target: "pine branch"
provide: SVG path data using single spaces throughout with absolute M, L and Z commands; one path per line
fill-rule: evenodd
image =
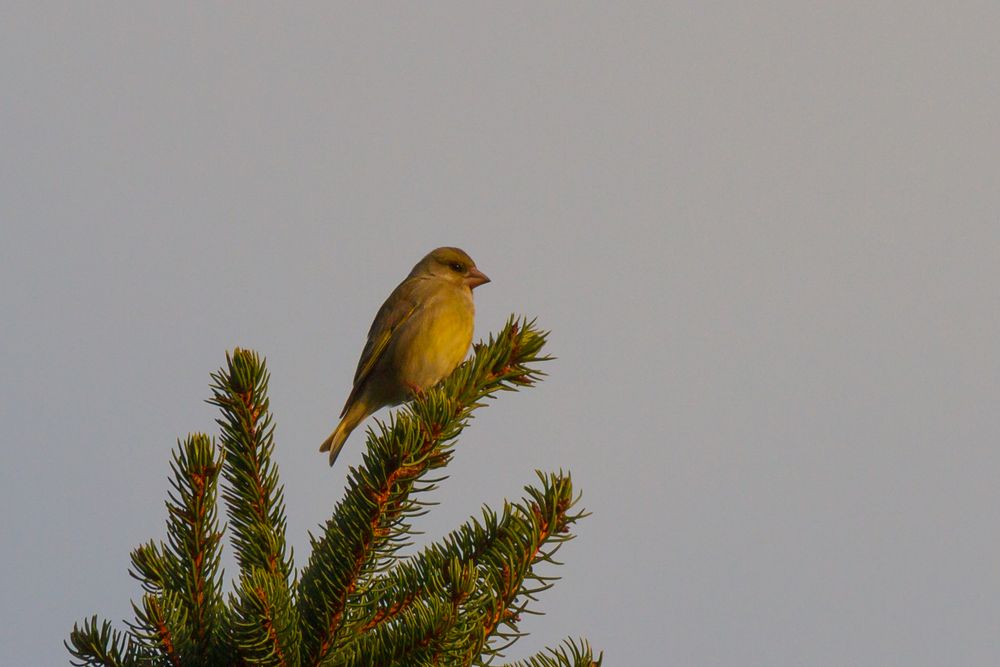
M 414 607 L 452 604 L 455 614 L 442 625 L 399 664 L 481 664 L 480 657 L 484 652 L 491 660 L 521 636 L 515 625 L 522 614 L 531 612 L 527 605 L 536 600 L 538 594 L 551 586 L 554 577 L 543 576 L 536 569 L 544 562 L 555 562 L 553 556 L 562 543 L 572 538 L 569 529 L 585 512 L 570 512 L 576 503 L 569 475 L 539 473 L 541 488 L 526 487 L 528 496 L 517 504 L 505 504 L 501 516 L 485 507 L 481 521 L 473 518 L 437 544 L 429 546 L 416 556 L 399 562 L 390 571 L 374 580 L 365 594 L 370 602 L 369 617 L 356 619 L 349 629 L 356 639 L 343 648 L 346 653 L 359 654 L 358 646 L 368 646 L 366 635 L 387 625 L 391 627 Z M 392 664 L 392 655 L 381 651 L 370 658 L 377 664 Z M 501 646 L 487 646 L 488 642 L 498 640 Z
M 542 488 L 526 487 L 529 496 L 517 505 L 505 504 L 501 517 L 484 507 L 482 520 L 471 519 L 438 544 L 429 547 L 415 557 L 401 562 L 389 573 L 381 578 L 370 594 L 375 603 L 371 619 L 355 631 L 362 632 L 389 620 L 412 604 L 431 598 L 449 598 L 448 581 L 439 575 L 453 561 L 474 568 L 476 579 L 469 595 L 462 600 L 460 620 L 439 645 L 443 653 L 455 652 L 456 646 L 463 657 L 462 664 L 468 664 L 485 651 L 489 656 L 497 656 L 520 636 L 516 624 L 522 614 L 532 613 L 528 606 L 543 591 L 550 587 L 555 578 L 541 575 L 536 568 L 543 562 L 554 562 L 553 557 L 560 545 L 574 536 L 568 532 L 574 522 L 587 515 L 583 512 L 569 512 L 575 504 L 570 476 L 539 474 Z M 497 640 L 500 646 L 489 646 Z
M 593 656 L 593 650 L 587 642 L 582 640 L 578 643 L 571 639 L 567 639 L 556 649 L 549 648 L 524 660 L 506 664 L 502 667 L 600 667 L 603 660 L 603 654 Z
M 240 590 L 232 598 L 233 617 L 232 622 L 233 640 L 240 649 L 240 656 L 244 662 L 253 665 L 283 667 L 298 666 L 299 642 L 297 618 L 287 585 L 272 574 L 260 569 L 255 569 L 252 575 L 243 578 Z
M 151 541 L 146 544 L 141 545 L 132 551 L 131 556 L 132 566 L 129 571 L 130 576 L 138 580 L 146 593 L 159 594 L 167 588 L 171 575 L 168 570 L 170 566 L 164 553 L 168 547 L 164 544 Z
M 528 606 L 537 600 L 537 594 L 551 587 L 558 577 L 542 576 L 535 568 L 543 562 L 560 565 L 553 557 L 561 545 L 575 536 L 569 531 L 572 524 L 588 515 L 585 511 L 570 513 L 580 498 L 573 495 L 572 482 L 568 474 L 545 474 L 537 472 L 542 484 L 542 488 L 524 487 L 528 495 L 517 508 L 524 523 L 500 534 L 497 547 L 484 553 L 480 559 L 484 573 L 493 581 L 483 588 L 490 594 L 485 601 L 484 643 L 471 646 L 475 655 L 486 654 L 488 660 L 501 656 L 503 651 L 521 636 L 517 626 L 522 614 L 534 612 Z
M 145 654 L 156 656 L 155 663 L 175 667 L 180 667 L 192 659 L 190 626 L 187 621 L 185 605 L 178 593 L 168 592 L 160 596 L 149 594 L 143 596 L 141 605 L 132 604 L 136 619 L 136 623 L 128 623 L 132 640 Z
M 248 572 L 255 568 L 278 574 L 288 580 L 293 569 L 292 558 L 285 555 L 286 520 L 282 488 L 279 484 L 277 467 L 271 459 L 274 448 L 274 428 L 267 395 L 269 376 L 265 362 L 255 352 L 236 348 L 231 355 L 226 354 L 227 366 L 212 375 L 212 397 L 208 402 L 219 407 L 223 415 L 217 421 L 221 429 L 220 441 L 226 454 L 223 471 L 225 482 L 223 497 L 226 504 L 233 544 L 241 571 Z
M 402 665 L 413 666 L 431 664 L 424 657 L 427 647 L 442 636 L 455 622 L 457 612 L 454 605 L 444 600 L 424 600 L 410 606 L 395 616 L 392 622 L 383 624 L 360 636 L 354 641 L 342 647 L 321 664 L 325 666 L 350 667 L 384 667 L 392 665 Z M 445 662 L 437 664 L 453 664 Z
M 389 424 L 370 434 L 362 468 L 351 470 L 347 494 L 338 505 L 321 538 L 312 540 L 312 556 L 300 579 L 299 598 L 304 640 L 303 665 L 318 665 L 343 641 L 342 632 L 346 621 L 354 615 L 365 615 L 365 608 L 351 609 L 356 596 L 363 601 L 364 582 L 386 567 L 409 533 L 408 519 L 423 510 L 412 494 L 431 489 L 438 480 L 425 480 L 427 472 L 443 467 L 450 459 L 455 440 L 467 424 L 472 412 L 497 392 L 531 385 L 542 373 L 531 365 L 548 358 L 538 355 L 547 335 L 535 329 L 532 323 L 512 318 L 498 335 L 475 347 L 474 357 L 460 366 L 448 379 L 395 414 Z
M 168 591 L 177 593 L 189 626 L 187 630 L 192 642 L 191 647 L 182 647 L 184 652 L 190 652 L 197 661 L 211 660 L 216 639 L 213 635 L 222 612 L 220 559 L 222 535 L 217 526 L 216 492 L 222 457 L 217 458 L 215 445 L 206 435 L 198 434 L 188 437 L 180 446 L 171 465 L 173 490 L 168 495 L 168 547 L 166 551 Z
M 83 621 L 82 626 L 74 625 L 68 642 L 63 642 L 67 649 L 76 660 L 70 662 L 77 667 L 131 667 L 138 664 L 138 656 L 136 648 L 126 634 L 112 629 L 111 621 L 103 621 L 99 628 L 96 615 L 91 618 Z
M 187 659 L 206 665 L 218 655 L 220 640 L 220 622 L 225 613 L 221 595 L 221 532 L 217 524 L 216 492 L 221 463 L 221 454 L 209 438 L 202 434 L 194 434 L 178 444 L 171 463 L 171 490 L 168 494 L 167 544 L 148 543 L 133 550 L 130 574 L 141 582 L 145 591 L 141 607 L 133 604 L 137 621 L 131 625 L 130 638 L 149 655 L 158 655 L 179 666 Z
M 237 348 L 227 359 L 226 367 L 213 374 L 212 397 L 209 402 L 221 408 L 222 415 L 217 421 L 221 429 L 221 441 L 226 454 L 223 469 L 224 486 L 223 495 L 232 532 L 232 541 L 240 568 L 240 583 L 232 600 L 232 632 L 239 656 L 254 664 L 297 665 L 300 639 L 299 623 L 291 592 L 292 556 L 286 554 L 286 520 L 282 488 L 279 483 L 277 466 L 273 463 L 274 431 L 267 394 L 268 374 L 265 362 L 254 352 Z

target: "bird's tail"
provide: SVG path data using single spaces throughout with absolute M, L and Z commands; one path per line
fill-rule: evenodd
M 347 411 L 335 429 L 322 444 L 319 451 L 324 452 L 329 450 L 329 465 L 333 466 L 344 444 L 355 427 L 369 415 L 361 401 L 356 401 Z

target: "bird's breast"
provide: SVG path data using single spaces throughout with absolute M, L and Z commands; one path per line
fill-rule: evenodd
M 452 372 L 457 365 L 465 358 L 472 340 L 474 321 L 474 307 L 470 296 L 459 290 L 449 290 L 430 299 L 413 315 L 401 335 L 394 354 L 401 381 L 410 386 L 428 389 Z

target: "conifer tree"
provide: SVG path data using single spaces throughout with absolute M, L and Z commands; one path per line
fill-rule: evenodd
M 347 490 L 318 536 L 311 536 L 311 553 L 303 568 L 296 569 L 287 543 L 283 491 L 274 461 L 274 426 L 267 396 L 268 370 L 258 353 L 236 348 L 212 379 L 210 402 L 220 409 L 218 441 L 199 433 L 178 442 L 171 465 L 166 541 L 152 541 L 132 551 L 130 573 L 142 586 L 142 598 L 133 603 L 134 619 L 121 630 L 95 616 L 75 625 L 66 644 L 76 666 L 276 666 L 505 665 L 524 667 L 601 664 L 585 641 L 565 640 L 558 646 L 517 662 L 503 663 L 505 654 L 520 636 L 521 615 L 534 612 L 538 594 L 553 585 L 554 553 L 572 536 L 575 523 L 582 518 L 568 473 L 541 473 L 519 502 L 506 502 L 498 511 L 485 508 L 442 540 L 406 557 L 399 550 L 412 543 L 412 521 L 429 510 L 427 496 L 445 477 L 442 472 L 473 412 L 498 393 L 530 386 L 543 375 L 539 367 L 546 335 L 529 322 L 511 317 L 501 332 L 474 346 L 474 354 L 446 380 L 393 413 L 370 432 L 361 467 L 350 469 Z M 240 570 L 230 593 L 224 593 L 219 559 L 226 531 Z M 221 527 L 216 507 L 220 489 L 227 522 Z

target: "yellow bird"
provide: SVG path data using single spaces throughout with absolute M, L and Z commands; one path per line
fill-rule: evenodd
M 380 308 L 371 327 L 355 375 L 352 389 L 341 414 L 341 421 L 320 447 L 320 452 L 329 451 L 329 461 L 332 466 L 345 442 L 356 426 L 381 407 L 399 404 L 413 395 L 432 387 L 451 373 L 467 354 L 473 335 L 474 309 L 472 289 L 490 281 L 463 250 L 452 247 L 441 247 L 432 251 L 417 263 L 403 282 L 398 285 Z

